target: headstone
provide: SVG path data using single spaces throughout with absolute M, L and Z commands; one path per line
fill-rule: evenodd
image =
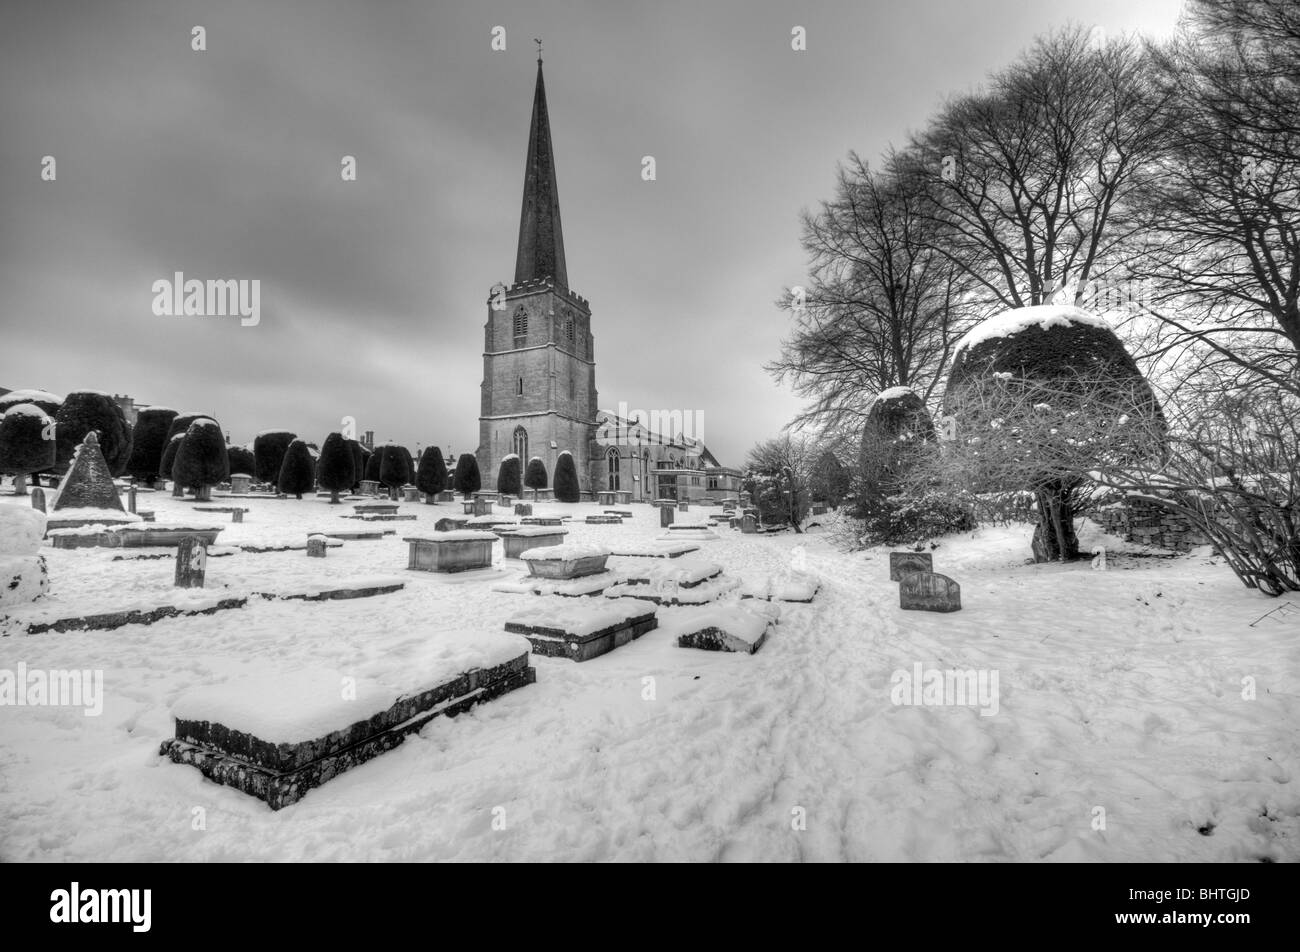
M 476 498 L 473 503 L 472 514 L 475 516 L 491 515 L 493 505 L 491 500 L 486 498 Z
M 890 552 L 890 581 L 901 581 L 905 575 L 915 572 L 933 572 L 933 558 L 931 553 L 907 552 Z
M 175 586 L 183 588 L 203 588 L 204 584 L 207 555 L 206 546 L 200 537 L 188 536 L 181 540 L 177 550 L 175 576 Z
M 671 525 L 674 520 L 674 512 L 670 507 L 664 506 L 659 509 L 661 516 L 661 527 L 666 527 Z
M 915 571 L 905 575 L 900 583 L 900 607 L 905 610 L 915 610 L 937 612 L 953 612 L 961 609 L 959 584 L 947 576 L 925 571 Z
M 33 508 L 42 512 L 46 512 L 46 502 L 44 490 L 40 488 L 33 488 L 31 491 L 31 499 Z
M 243 510 L 239 508 L 235 508 L 232 512 L 232 523 L 243 523 Z
M 231 493 L 240 495 L 248 493 L 250 488 L 251 478 L 248 474 L 233 474 L 231 477 Z
M 678 510 L 684 512 L 689 510 L 689 505 L 687 500 L 680 500 L 678 504 Z
M 50 510 L 55 513 L 64 509 L 94 508 L 121 513 L 125 513 L 110 471 L 99 447 L 95 430 L 85 434 L 83 442 L 77 447 L 67 474 L 60 483 L 59 490 Z
M 514 506 L 514 511 L 515 515 L 532 516 L 532 504 L 516 503 Z
M 419 492 L 418 487 L 412 486 L 404 486 L 403 489 L 404 497 L 404 501 L 411 502 L 417 502 L 419 499 Z
M 307 555 L 310 557 L 325 558 L 327 549 L 326 542 L 326 537 L 322 535 L 309 537 L 307 544 Z
M 752 514 L 747 513 L 742 517 L 741 530 L 743 534 L 752 534 L 757 533 L 757 522 L 755 518 Z
M 128 488 L 128 511 L 131 513 L 136 513 L 137 501 L 137 492 L 136 487 L 133 482 Z

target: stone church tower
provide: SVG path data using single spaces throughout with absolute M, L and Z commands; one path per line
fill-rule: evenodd
M 591 460 L 597 411 L 594 347 L 588 302 L 569 288 L 562 234 L 556 176 L 541 60 L 539 56 L 527 154 L 514 283 L 489 297 L 485 336 L 479 446 L 476 453 L 484 487 L 495 486 L 498 466 L 506 454 L 518 454 L 525 469 L 531 456 L 541 456 L 553 481 L 557 457 L 566 450 L 572 454 L 582 490 L 592 490 Z

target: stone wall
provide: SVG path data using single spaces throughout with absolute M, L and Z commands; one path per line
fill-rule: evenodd
M 1183 552 L 1197 546 L 1211 543 L 1185 516 L 1148 503 L 1126 499 L 1118 504 L 1090 512 L 1088 516 L 1108 533 L 1129 542 Z

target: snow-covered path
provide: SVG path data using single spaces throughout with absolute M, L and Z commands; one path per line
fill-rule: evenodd
M 330 576 L 407 574 L 406 591 L 376 598 L 331 603 L 257 602 L 242 610 L 97 632 L 0 638 L 0 667 L 103 667 L 107 699 L 103 717 L 60 708 L 0 708 L 0 860 L 247 860 L 1292 860 L 1300 858 L 1300 747 L 1300 626 L 1280 620 L 1248 625 L 1278 603 L 1247 591 L 1204 555 L 1165 560 L 1111 554 L 1111 570 L 1025 564 L 1027 529 L 992 529 L 942 542 L 935 567 L 962 582 L 964 611 L 949 616 L 900 611 L 884 552 L 842 554 L 822 536 L 746 536 L 724 529 L 698 553 L 747 581 L 785 573 L 798 543 L 824 586 L 812 605 L 785 604 L 780 623 L 760 653 L 743 656 L 679 649 L 660 631 L 585 664 L 535 657 L 538 682 L 453 720 L 437 719 L 399 748 L 339 777 L 281 812 L 158 757 L 158 744 L 172 733 L 170 705 L 192 686 L 312 664 L 362 676 L 417 664 L 440 628 L 473 626 L 489 632 L 535 597 L 489 591 L 492 583 L 522 573 L 513 563 L 492 581 L 404 573 L 406 522 L 394 538 L 347 544 L 320 562 L 294 552 L 212 559 L 208 585 L 300 584 L 320 572 Z M 898 706 L 891 702 L 891 673 L 917 665 L 998 672 L 997 715 L 971 707 Z M 309 501 L 260 502 L 221 542 L 294 535 L 336 519 L 338 510 Z M 74 603 L 77 578 L 98 598 L 125 585 L 106 552 L 49 552 L 56 594 Z M 659 534 L 653 510 L 641 508 L 626 527 L 573 525 L 569 541 L 646 541 Z M 140 563 L 125 576 L 167 593 L 171 562 Z M 408 506 L 424 528 L 449 508 Z M 1257 699 L 1242 699 L 1242 677 L 1256 678 Z M 1094 829 L 1097 807 L 1105 809 L 1105 830 Z M 156 499 L 161 520 L 175 501 Z

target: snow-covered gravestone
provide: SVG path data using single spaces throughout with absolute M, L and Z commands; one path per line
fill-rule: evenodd
M 48 577 L 45 562 L 39 551 L 46 526 L 46 515 L 37 509 L 15 505 L 0 505 L 0 609 L 25 604 L 45 594 L 48 589 Z
M 890 581 L 900 581 L 908 574 L 915 572 L 933 572 L 933 558 L 931 553 L 907 552 L 890 552 Z
M 307 543 L 307 555 L 310 557 L 325 558 L 327 545 L 325 536 L 318 534 L 309 537 Z
M 660 508 L 661 520 L 661 528 L 665 528 L 673 524 L 674 518 L 674 511 L 669 507 L 665 506 Z
M 960 585 L 946 576 L 925 571 L 915 571 L 905 575 L 900 582 L 900 607 L 905 610 L 916 610 L 946 613 L 961 610 Z
M 124 523 L 141 521 L 137 515 L 127 513 L 123 507 L 107 463 L 100 449 L 95 431 L 86 433 L 82 443 L 77 446 L 66 476 L 62 479 L 57 493 L 50 504 L 49 515 L 50 528 L 70 527 L 99 523 Z

